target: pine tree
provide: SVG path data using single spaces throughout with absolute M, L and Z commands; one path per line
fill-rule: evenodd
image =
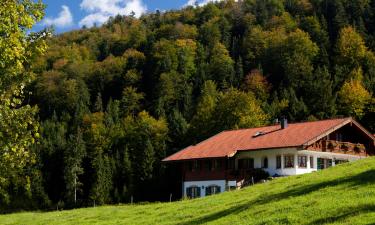
M 94 107 L 94 112 L 103 112 L 103 103 L 101 94 L 100 91 L 97 95 Z
M 67 202 L 71 202 L 77 205 L 77 196 L 79 191 L 82 184 L 79 179 L 79 176 L 83 174 L 82 160 L 86 153 L 85 147 L 85 143 L 83 140 L 82 132 L 80 128 L 78 128 L 75 134 L 70 135 L 69 139 L 69 143 L 64 154 L 64 177 L 66 188 L 66 196 Z
M 306 93 L 303 97 L 304 100 L 310 108 L 310 113 L 314 115 L 319 119 L 332 118 L 336 113 L 336 106 L 335 104 L 336 100 L 336 96 L 333 89 L 333 82 L 331 79 L 331 75 L 326 67 L 319 67 L 313 74 L 311 80 L 307 81 L 305 87 Z
M 212 121 L 214 120 L 213 115 L 219 97 L 219 93 L 216 86 L 215 82 L 209 80 L 204 83 L 201 91 L 201 95 L 199 99 L 198 104 L 196 108 L 196 112 L 191 121 L 189 129 L 189 133 L 190 139 L 195 142 L 202 140 L 210 136 L 213 132 L 213 125 Z
M 133 171 L 131 161 L 130 159 L 128 147 L 126 146 L 124 150 L 123 157 L 121 161 L 122 165 L 122 171 L 124 178 L 125 181 L 123 186 L 122 189 L 122 195 L 125 199 L 125 197 L 129 197 L 133 192 L 133 185 L 134 187 L 133 180 Z
M 53 203 L 57 203 L 59 201 L 64 199 L 65 184 L 64 181 L 64 154 L 68 146 L 67 134 L 68 130 L 67 123 L 60 121 L 55 112 L 51 119 L 44 121 L 41 125 L 41 134 L 42 138 L 38 147 L 40 154 L 43 179 L 45 183 L 44 187 L 46 192 L 50 198 Z
M 141 103 L 144 98 L 144 94 L 142 93 L 137 92 L 137 89 L 133 87 L 127 87 L 123 89 L 121 101 L 120 104 L 120 109 L 121 113 L 123 116 L 132 115 L 134 116 L 141 108 Z
M 99 205 L 110 202 L 110 195 L 113 187 L 112 184 L 112 173 L 113 175 L 112 166 L 112 162 L 110 157 L 100 152 L 95 156 L 92 162 L 92 166 L 94 170 L 92 185 L 90 192 L 89 197 L 94 203 Z
M 112 101 L 114 100 L 110 99 L 107 105 L 106 111 L 105 114 L 105 122 L 106 126 L 111 127 L 112 127 L 119 123 L 120 119 L 120 110 L 119 105 L 120 107 L 120 101 L 116 100 Z
M 182 114 L 177 110 L 179 109 L 173 109 L 172 114 L 171 112 L 168 116 L 169 136 L 173 141 L 172 145 L 173 147 L 178 149 L 183 147 L 186 143 L 186 135 L 189 125 L 187 121 Z
M 239 56 L 235 64 L 235 74 L 234 78 L 232 82 L 233 86 L 238 87 L 243 79 L 244 75 L 243 66 L 242 58 L 243 57 Z
M 281 96 L 283 99 L 287 99 L 288 101 L 287 117 L 292 121 L 299 121 L 303 119 L 303 118 L 307 118 L 309 113 L 306 105 L 301 97 L 297 96 L 294 90 L 295 89 L 290 88 L 288 89 L 284 89 L 282 92 Z

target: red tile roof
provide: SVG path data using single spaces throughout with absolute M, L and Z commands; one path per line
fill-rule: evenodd
M 287 128 L 281 129 L 280 125 L 276 125 L 263 127 L 244 129 L 224 131 L 208 139 L 201 142 L 196 145 L 190 146 L 164 159 L 163 161 L 173 161 L 194 159 L 203 158 L 208 158 L 229 157 L 233 155 L 238 151 L 244 151 L 265 149 L 274 148 L 297 147 L 301 146 L 309 142 L 319 139 L 327 134 L 326 133 L 337 129 L 353 120 L 350 118 L 341 118 L 339 119 L 333 119 L 309 122 L 294 123 L 288 124 Z M 253 136 L 258 132 L 262 132 L 265 134 L 255 137 Z

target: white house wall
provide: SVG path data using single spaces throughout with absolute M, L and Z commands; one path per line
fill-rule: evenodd
M 190 187 L 196 186 L 200 188 L 201 188 L 200 193 L 201 193 L 201 197 L 204 197 L 206 193 L 205 192 L 206 187 L 212 186 L 213 185 L 220 186 L 220 192 L 224 192 L 226 189 L 226 181 L 224 180 L 208 180 L 206 181 L 189 181 L 183 182 L 183 196 L 186 196 L 186 189 Z
M 322 152 L 303 150 L 297 150 L 297 148 L 285 148 L 281 149 L 274 149 L 255 151 L 241 151 L 237 153 L 235 163 L 235 167 L 238 168 L 238 159 L 247 158 L 254 158 L 254 168 L 262 168 L 262 161 L 266 156 L 268 160 L 268 168 L 263 168 L 272 176 L 276 174 L 283 176 L 302 174 L 312 172 L 317 170 L 317 158 L 323 158 L 332 159 L 332 166 L 334 166 L 334 160 L 343 160 L 354 161 L 364 157 L 345 154 L 332 153 L 328 152 Z M 294 168 L 284 168 L 284 155 L 294 155 Z M 307 155 L 307 168 L 298 168 L 298 155 Z M 280 169 L 276 169 L 276 156 L 281 155 L 281 163 L 282 167 Z M 314 161 L 313 168 L 310 168 L 310 156 L 312 156 Z

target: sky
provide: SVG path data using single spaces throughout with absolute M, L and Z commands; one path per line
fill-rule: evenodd
M 123 15 L 128 15 L 134 11 L 136 18 L 145 13 L 154 12 L 157 10 L 163 11 L 173 9 L 178 9 L 188 5 L 194 5 L 196 1 L 201 5 L 207 4 L 209 2 L 215 0 L 136 0 L 42 0 L 45 5 L 46 3 L 45 17 L 43 20 L 34 26 L 33 31 L 37 31 L 47 27 L 53 26 L 56 33 L 60 33 L 81 28 L 82 26 L 91 27 L 96 24 L 99 25 L 105 22 L 110 16 Z

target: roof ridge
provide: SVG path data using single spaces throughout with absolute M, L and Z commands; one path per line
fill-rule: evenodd
M 167 157 L 162 160 L 163 161 L 164 161 L 169 158 L 175 155 L 181 151 L 188 149 L 188 148 L 197 146 L 197 145 L 207 141 L 224 132 L 226 131 L 222 131 L 202 141 L 195 144 L 190 144 L 192 145 L 187 146 L 184 148 L 178 151 Z
M 289 125 L 295 124 L 308 123 L 319 122 L 333 120 L 345 120 L 353 118 L 351 117 L 345 117 L 339 118 L 333 118 L 320 120 L 312 121 L 306 121 L 294 122 L 290 123 L 288 122 Z M 277 126 L 281 124 L 275 124 L 273 125 L 268 125 L 256 127 L 243 128 L 223 130 L 222 132 L 219 133 L 230 131 L 247 130 L 251 129 L 264 128 L 268 127 Z

